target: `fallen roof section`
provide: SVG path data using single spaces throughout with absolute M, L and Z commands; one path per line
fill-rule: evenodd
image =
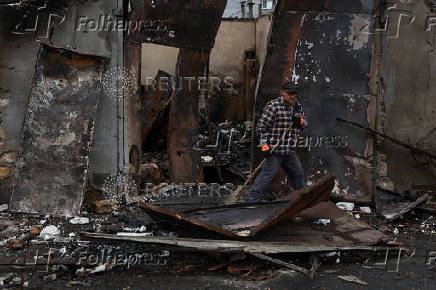
M 256 236 L 256 241 L 273 242 L 284 242 L 295 245 L 317 246 L 336 247 L 346 247 L 368 245 L 374 245 L 383 242 L 387 242 L 391 238 L 375 228 L 340 209 L 332 202 L 320 202 L 314 206 L 306 209 L 299 213 L 291 219 L 287 219 L 270 228 L 263 231 Z
M 250 237 L 255 235 L 259 232 L 276 224 L 282 220 L 301 212 L 302 210 L 319 202 L 327 200 L 333 188 L 334 184 L 335 176 L 329 173 L 316 183 L 306 188 L 294 192 L 287 196 L 286 200 L 254 204 L 248 204 L 246 203 L 203 209 L 187 211 L 182 213 L 163 208 L 149 203 L 141 202 L 140 206 L 150 214 L 168 217 L 186 222 L 218 233 L 230 237 Z

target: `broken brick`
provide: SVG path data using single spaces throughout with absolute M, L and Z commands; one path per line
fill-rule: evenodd
M 117 211 L 119 208 L 119 203 L 117 200 L 109 199 L 107 200 L 102 200 L 98 201 L 93 204 L 93 207 L 96 213 L 101 214 L 108 213 L 112 213 L 113 211 Z
M 0 166 L 0 180 L 6 179 L 6 178 L 10 177 L 13 173 L 13 169 L 9 167 L 4 166 Z
M 41 228 L 36 226 L 33 226 L 30 231 L 31 235 L 36 236 L 38 236 L 40 234 L 41 230 Z
M 141 178 L 143 183 L 154 183 L 156 184 L 160 182 L 160 176 L 161 178 L 160 172 L 158 166 L 154 163 L 146 163 L 141 165 Z
M 12 249 L 21 249 L 23 246 L 22 242 L 21 242 L 18 240 L 11 240 L 10 239 L 9 244 Z

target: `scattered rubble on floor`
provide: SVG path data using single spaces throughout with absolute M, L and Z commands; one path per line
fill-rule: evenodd
M 298 191 L 278 201 L 247 205 L 241 204 L 212 206 L 195 209 L 189 208 L 166 217 L 159 212 L 151 219 L 140 203 L 128 204 L 120 203 L 117 212 L 103 213 L 83 212 L 76 218 L 67 218 L 48 216 L 29 216 L 7 212 L 0 215 L 2 248 L 11 255 L 10 262 L 21 252 L 39 253 L 38 265 L 45 266 L 50 257 L 49 273 L 31 278 L 17 275 L 0 277 L 5 285 L 33 286 L 37 283 L 59 283 L 60 279 L 65 285 L 76 286 L 90 285 L 89 280 L 81 279 L 125 267 L 134 267 L 137 258 L 130 261 L 126 258 L 117 265 L 110 261 L 117 255 L 125 257 L 132 253 L 141 253 L 145 257 L 153 254 L 152 263 L 166 268 L 177 252 L 187 253 L 206 252 L 233 257 L 217 264 L 211 261 L 209 271 L 227 270 L 234 275 L 244 275 L 262 268 L 281 267 L 312 277 L 319 268 L 319 264 L 327 261 L 340 266 L 348 251 L 360 252 L 363 257 L 372 253 L 389 249 L 395 250 L 402 246 L 393 240 L 408 233 L 434 235 L 436 220 L 434 216 L 424 213 L 418 216 L 409 212 L 392 224 L 379 218 L 371 208 L 357 205 L 350 211 L 343 211 L 327 199 L 332 187 L 328 181 L 333 178 L 328 176 L 300 193 L 312 199 L 300 198 Z M 253 215 L 243 213 L 246 206 L 254 213 L 267 213 L 263 219 L 249 221 Z M 291 260 L 282 255 L 297 255 L 303 252 L 316 259 Z M 218 227 L 221 222 L 222 230 L 210 230 L 198 221 Z M 246 219 L 244 223 L 235 223 L 235 214 Z M 87 259 L 88 255 L 98 257 L 103 254 L 104 258 L 94 261 Z M 228 220 L 217 218 L 220 210 Z M 13 278 L 19 276 L 22 280 L 18 283 L 13 282 Z M 147 212 L 153 212 L 152 205 L 146 206 Z M 248 268 L 244 264 L 247 259 L 252 259 Z M 189 222 L 186 217 L 196 218 Z M 236 233 L 243 233 L 242 238 Z M 355 218 L 358 213 L 361 219 Z

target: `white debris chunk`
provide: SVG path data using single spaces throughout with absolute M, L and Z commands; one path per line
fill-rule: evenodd
M 40 233 L 39 238 L 46 240 L 49 240 L 54 238 L 60 234 L 60 230 L 55 226 L 54 225 L 50 225 L 43 228 Z
M 360 207 L 359 209 L 364 212 L 367 213 L 371 213 L 371 211 L 370 207 Z
M 89 218 L 85 217 L 76 217 L 72 219 L 69 222 L 72 224 L 88 224 L 89 222 Z
M 137 237 L 142 237 L 153 236 L 153 233 L 151 232 L 145 232 L 141 233 L 133 232 L 117 232 L 117 235 L 120 236 Z
M 360 219 L 360 215 L 358 214 L 357 214 L 353 216 L 357 219 Z
M 321 224 L 325 226 L 325 225 L 330 224 L 331 220 L 329 219 L 319 219 L 313 223 L 317 224 Z
M 0 212 L 6 211 L 8 208 L 8 204 L 4 204 L 0 205 Z
M 396 236 L 399 232 L 399 231 L 396 227 L 393 232 Z
M 346 211 L 350 211 L 354 209 L 354 203 L 346 202 L 339 202 L 335 204 L 337 205 L 336 206 L 341 209 Z
M 75 233 L 74 232 L 70 232 L 72 233 L 69 233 L 69 237 L 75 237 Z
M 201 156 L 202 161 L 208 163 L 213 161 L 213 157 L 209 156 Z

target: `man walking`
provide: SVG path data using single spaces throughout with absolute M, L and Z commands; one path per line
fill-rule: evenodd
M 289 179 L 294 190 L 300 189 L 305 186 L 305 181 L 304 172 L 300 162 L 295 152 L 295 148 L 298 141 L 300 130 L 304 129 L 308 124 L 301 106 L 297 101 L 298 93 L 298 86 L 290 82 L 283 84 L 280 96 L 272 100 L 266 105 L 257 125 L 256 131 L 260 139 L 260 146 L 266 160 L 263 165 L 260 173 L 255 180 L 248 194 L 245 199 L 245 202 L 258 202 L 264 199 L 264 192 L 270 181 L 275 175 L 281 166 L 289 178 Z M 271 148 L 278 144 L 273 153 Z M 285 132 L 284 138 L 281 138 Z

